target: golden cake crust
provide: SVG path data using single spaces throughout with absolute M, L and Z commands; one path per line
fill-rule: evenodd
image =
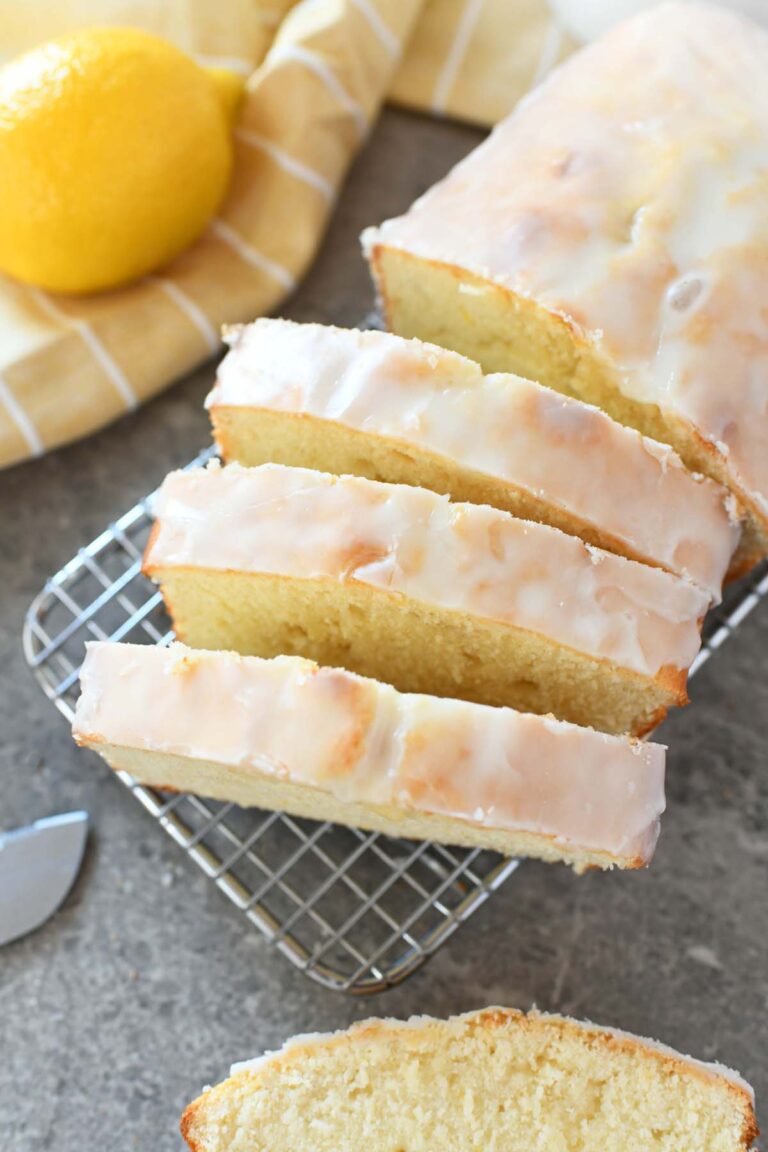
M 394 330 L 444 343 L 478 359 L 487 370 L 520 371 L 600 404 L 615 417 L 673 445 L 688 464 L 726 482 L 749 514 L 749 530 L 734 572 L 768 549 L 768 322 L 768 212 L 766 208 L 768 105 L 763 81 L 768 61 L 768 33 L 739 16 L 713 5 L 668 3 L 641 13 L 571 59 L 525 100 L 491 137 L 401 217 L 365 234 Z M 386 256 L 410 254 L 423 268 L 393 287 Z M 443 306 L 451 276 L 456 290 L 447 314 Z
M 303 1063 L 320 1052 L 346 1048 L 360 1042 L 374 1044 L 387 1043 L 418 1051 L 433 1044 L 443 1044 L 447 1035 L 478 1036 L 493 1043 L 494 1038 L 517 1032 L 563 1037 L 584 1049 L 607 1055 L 629 1055 L 655 1064 L 666 1078 L 694 1079 L 704 1086 L 714 1084 L 730 1098 L 733 1106 L 743 1117 L 738 1148 L 748 1151 L 759 1134 L 754 1111 L 752 1090 L 738 1075 L 721 1066 L 704 1064 L 656 1043 L 630 1034 L 579 1022 L 567 1017 L 548 1015 L 533 1010 L 527 1014 L 514 1009 L 493 1007 L 442 1021 L 426 1017 L 415 1017 L 408 1021 L 373 1019 L 355 1024 L 345 1032 L 294 1039 L 278 1052 L 234 1068 L 230 1079 L 203 1094 L 188 1106 L 181 1119 L 181 1132 L 193 1152 L 210 1152 L 209 1147 L 198 1138 L 198 1131 L 204 1130 L 206 1116 L 212 1100 L 240 1085 L 251 1090 L 277 1082 L 283 1074 L 301 1070 Z
M 266 660 L 224 652 L 193 651 L 177 644 L 168 648 L 107 643 L 89 645 L 81 676 L 82 689 L 72 730 L 78 743 L 93 747 L 113 766 L 154 787 L 180 789 L 231 801 L 410 836 L 567 860 L 577 867 L 638 867 L 650 862 L 664 805 L 664 750 L 660 746 L 614 737 L 542 717 L 427 696 L 400 694 L 387 685 L 292 656 Z

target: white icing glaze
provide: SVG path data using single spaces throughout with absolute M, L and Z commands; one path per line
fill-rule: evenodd
M 663 1056 L 684 1062 L 714 1078 L 723 1078 L 734 1084 L 747 1093 L 751 1101 L 755 1100 L 754 1089 L 737 1071 L 716 1061 L 706 1062 L 681 1053 L 669 1046 L 651 1038 L 641 1037 L 617 1028 L 589 1023 L 588 1027 L 591 1031 L 606 1034 L 617 1039 L 638 1043 Z M 541 1013 L 543 1017 L 570 1021 L 570 1017 Z
M 456 503 L 424 489 L 272 465 L 249 469 L 233 466 L 169 474 L 161 488 L 156 506 L 157 530 L 144 561 L 148 572 L 182 566 L 260 573 L 277 573 L 298 578 L 354 582 L 533 631 L 568 647 L 652 678 L 664 668 L 688 669 L 700 646 L 699 623 L 709 603 L 705 592 L 666 572 L 598 550 L 552 528 L 519 519 L 490 507 Z
M 693 579 L 719 601 L 722 582 L 740 535 L 726 510 L 724 489 L 711 481 L 692 477 L 671 449 L 620 425 L 599 410 L 518 376 L 484 375 L 475 362 L 436 346 L 378 331 L 360 331 L 263 319 L 231 333 L 232 350 L 220 365 L 216 384 L 207 402 L 210 408 L 249 407 L 312 416 L 430 450 L 477 472 L 504 480 L 613 537 L 636 556 Z
M 577 54 L 528 97 L 491 137 L 412 207 L 408 214 L 366 234 L 366 248 L 383 244 L 460 267 L 538 301 L 550 311 L 565 316 L 618 367 L 622 391 L 688 422 L 726 457 L 734 484 L 759 513 L 768 517 L 768 84 L 768 33 L 740 17 L 711 5 L 670 3 L 645 11 Z
M 545 717 L 430 696 L 400 694 L 389 685 L 291 656 L 267 660 L 224 652 L 196 652 L 178 644 L 168 648 L 97 643 L 88 646 L 73 730 L 77 739 L 172 754 L 260 771 L 331 793 L 340 801 L 396 807 L 450 817 L 491 828 L 528 831 L 554 838 L 558 843 L 607 852 L 614 857 L 651 859 L 664 806 L 664 747 L 612 736 Z
M 596 1033 L 631 1042 L 667 1058 L 682 1062 L 713 1079 L 724 1079 L 742 1089 L 753 1103 L 755 1098 L 753 1087 L 736 1071 L 717 1062 L 705 1062 L 682 1053 L 658 1041 L 615 1028 L 578 1020 L 560 1014 L 540 1012 L 533 1008 L 531 1016 L 544 1022 L 553 1021 L 575 1027 L 587 1034 Z M 233 1064 L 230 1069 L 230 1077 L 245 1071 L 254 1071 L 295 1048 L 309 1046 L 319 1046 L 354 1035 L 357 1030 L 363 1032 L 372 1025 L 383 1024 L 394 1029 L 418 1029 L 431 1024 L 444 1022 L 422 1014 L 403 1021 L 393 1018 L 370 1018 L 353 1025 L 350 1029 L 324 1033 L 312 1033 L 300 1034 L 289 1039 L 280 1049 L 265 1053 L 261 1056 Z M 504 1013 L 510 1010 L 499 1006 L 492 1006 L 479 1012 L 472 1011 L 448 1019 L 448 1025 L 474 1021 L 478 1015 Z
M 582 43 L 593 40 L 604 34 L 616 24 L 634 14 L 655 4 L 658 0 L 548 0 L 548 4 L 560 25 L 578 41 Z M 768 21 L 768 15 L 764 0 L 718 0 L 721 5 L 730 8 L 764 24 Z

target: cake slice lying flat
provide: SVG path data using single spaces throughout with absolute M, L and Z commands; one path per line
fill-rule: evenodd
M 616 423 L 599 410 L 518 376 L 483 376 L 478 364 L 434 346 L 376 331 L 362 331 L 262 319 L 228 333 L 232 349 L 219 368 L 217 382 L 208 400 L 217 441 L 225 459 L 247 465 L 274 462 L 427 487 L 458 500 L 492 505 L 528 519 L 548 523 L 610 551 L 690 577 L 716 600 L 739 537 L 739 528 L 726 511 L 725 490 L 712 481 L 692 476 L 672 450 Z
M 387 681 L 401 690 L 459 697 L 541 713 L 608 731 L 641 734 L 656 724 L 669 704 L 686 702 L 686 671 L 699 648 L 699 622 L 707 607 L 706 593 L 666 572 L 602 552 L 552 528 L 521 520 L 489 507 L 453 503 L 429 490 L 272 465 L 247 470 L 234 465 L 169 475 L 162 487 L 156 507 L 157 520 L 145 555 L 144 570 L 160 584 L 179 639 L 195 647 L 228 649 L 262 656 L 296 654 Z
M 735 571 L 768 552 L 768 201 L 764 179 L 768 163 L 768 32 L 713 4 L 660 4 L 615 29 L 551 74 L 483 144 L 401 217 L 364 236 L 389 325 L 401 335 L 419 337 L 472 356 L 488 371 L 516 371 L 601 406 L 615 418 L 675 447 L 687 465 L 729 486 L 749 516 Z
M 228 653 L 100 643 L 89 645 L 73 729 L 77 742 L 95 748 L 114 768 L 125 769 L 143 783 L 403 836 L 568 862 L 577 868 L 639 868 L 651 860 L 664 804 L 664 747 L 602 734 L 544 717 L 429 696 L 402 695 L 390 686 L 291 656 L 265 660 Z
M 230 1078 L 206 1092 L 186 1108 L 181 1124 L 182 1133 L 193 1152 L 424 1152 L 530 1152 L 534 1149 L 574 1152 L 747 1152 L 757 1134 L 751 1089 L 739 1076 L 722 1066 L 697 1062 L 650 1041 L 562 1017 L 495 1008 L 442 1021 L 420 1016 L 405 1022 L 372 1019 L 337 1034 L 296 1037 L 279 1052 L 232 1067 Z

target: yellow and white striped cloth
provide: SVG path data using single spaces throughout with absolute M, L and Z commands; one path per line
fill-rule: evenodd
M 575 47 L 575 42 L 547 0 L 427 0 L 391 87 L 388 99 L 397 104 L 490 127 L 509 112 L 522 95 Z
M 71 0 L 65 5 L 55 0 L 0 0 L 0 59 L 8 59 L 39 42 L 77 27 L 96 24 L 136 24 L 161 34 L 204 62 L 237 68 L 249 76 L 236 131 L 236 160 L 232 185 L 220 215 L 200 241 L 162 272 L 127 288 L 85 298 L 55 296 L 0 278 L 0 468 L 91 432 L 139 404 L 219 349 L 220 324 L 245 320 L 275 309 L 304 273 L 316 251 L 340 185 L 387 92 L 400 104 L 489 124 L 508 111 L 522 92 L 572 46 L 544 0 L 269 0 Z M 407 54 L 400 56 L 417 23 Z

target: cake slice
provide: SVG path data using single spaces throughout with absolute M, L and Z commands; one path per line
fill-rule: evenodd
M 184 1111 L 181 1132 L 193 1152 L 424 1152 L 531 1152 L 535 1149 L 569 1152 L 747 1152 L 757 1134 L 752 1089 L 735 1073 L 720 1065 L 701 1063 L 646 1039 L 558 1016 L 493 1008 L 443 1021 L 421 1016 L 405 1022 L 372 1019 L 335 1034 L 298 1036 L 276 1053 L 233 1066 L 229 1079 L 206 1091 Z
M 748 519 L 733 571 L 740 572 L 768 551 L 768 89 L 768 32 L 715 5 L 655 4 L 572 57 L 495 129 L 490 137 L 404 215 L 364 234 L 364 240 L 390 328 L 404 336 L 419 337 L 471 356 L 488 372 L 518 372 L 600 406 L 616 419 L 674 447 L 686 464 L 731 488 Z
M 161 586 L 178 638 L 195 647 L 228 649 L 263 656 L 296 654 L 390 682 L 401 691 L 451 696 L 541 713 L 611 732 L 640 735 L 658 723 L 668 705 L 686 702 L 686 674 L 700 644 L 699 627 L 709 600 L 703 591 L 669 573 L 603 552 L 561 532 L 488 507 L 456 503 L 425 489 L 274 465 L 248 469 L 235 465 L 171 474 L 163 483 L 155 509 L 157 520 L 145 554 L 144 569 Z
M 288 655 L 269 660 L 223 652 L 197 652 L 178 644 L 169 648 L 101 643 L 88 645 L 73 730 L 76 742 L 96 749 L 113 768 L 126 770 L 143 784 L 196 793 L 213 798 L 420 839 L 568 862 L 576 868 L 638 868 L 650 862 L 664 801 L 664 747 L 600 733 L 544 717 L 423 695 L 402 695 L 388 685 Z
M 219 449 L 226 460 L 248 465 L 274 462 L 427 487 L 461 501 L 487 504 L 564 530 L 602 548 L 691 578 L 717 600 L 739 536 L 739 526 L 729 515 L 721 486 L 690 474 L 673 451 L 615 422 L 599 410 L 512 374 L 484 376 L 476 363 L 435 346 L 381 332 L 350 330 L 264 318 L 227 333 L 231 349 L 221 365 L 208 404 Z

